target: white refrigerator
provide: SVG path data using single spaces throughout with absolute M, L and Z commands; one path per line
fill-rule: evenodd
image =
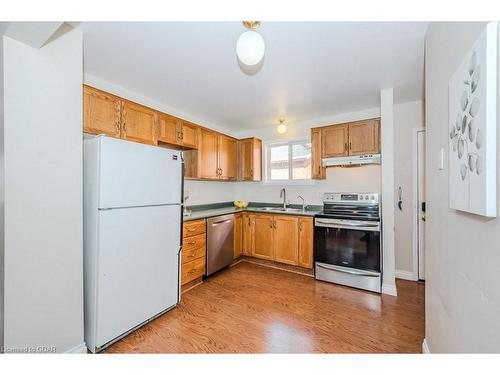
M 93 352 L 99 351 L 158 315 L 174 307 L 180 300 L 180 281 L 179 276 L 181 252 L 182 158 L 182 152 L 101 136 L 84 140 L 84 286 L 85 308 L 85 340 L 88 348 Z

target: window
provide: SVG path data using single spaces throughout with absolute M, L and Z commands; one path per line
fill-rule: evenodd
M 284 181 L 307 180 L 311 180 L 311 143 L 307 140 L 284 143 L 275 143 L 266 145 L 266 180 L 271 182 L 274 181 Z

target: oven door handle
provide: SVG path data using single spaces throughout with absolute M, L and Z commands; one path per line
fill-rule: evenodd
M 366 271 L 361 271 L 347 270 L 344 268 L 339 268 L 332 266 L 327 266 L 322 264 L 316 263 L 316 266 L 325 269 L 329 270 L 336 271 L 353 275 L 363 276 L 374 277 L 379 277 L 380 275 L 381 274 L 377 273 Z
M 316 226 L 321 227 L 333 228 L 346 229 L 360 230 L 375 231 L 380 231 L 380 223 L 369 224 L 371 223 L 349 223 L 344 222 L 340 223 L 336 222 L 327 222 L 316 219 L 315 224 Z

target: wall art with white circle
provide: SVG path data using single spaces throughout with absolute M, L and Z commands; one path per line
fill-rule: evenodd
M 497 28 L 496 22 L 490 22 L 467 53 L 449 82 L 449 192 L 450 208 L 485 216 L 496 217 L 496 112 Z

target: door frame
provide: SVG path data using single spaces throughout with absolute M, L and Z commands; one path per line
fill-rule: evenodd
M 425 127 L 412 128 L 412 186 L 413 190 L 412 207 L 412 261 L 413 267 L 412 269 L 414 281 L 419 280 L 419 269 L 418 234 L 419 214 L 418 199 L 419 195 L 418 177 L 418 134 L 421 132 L 427 132 Z

